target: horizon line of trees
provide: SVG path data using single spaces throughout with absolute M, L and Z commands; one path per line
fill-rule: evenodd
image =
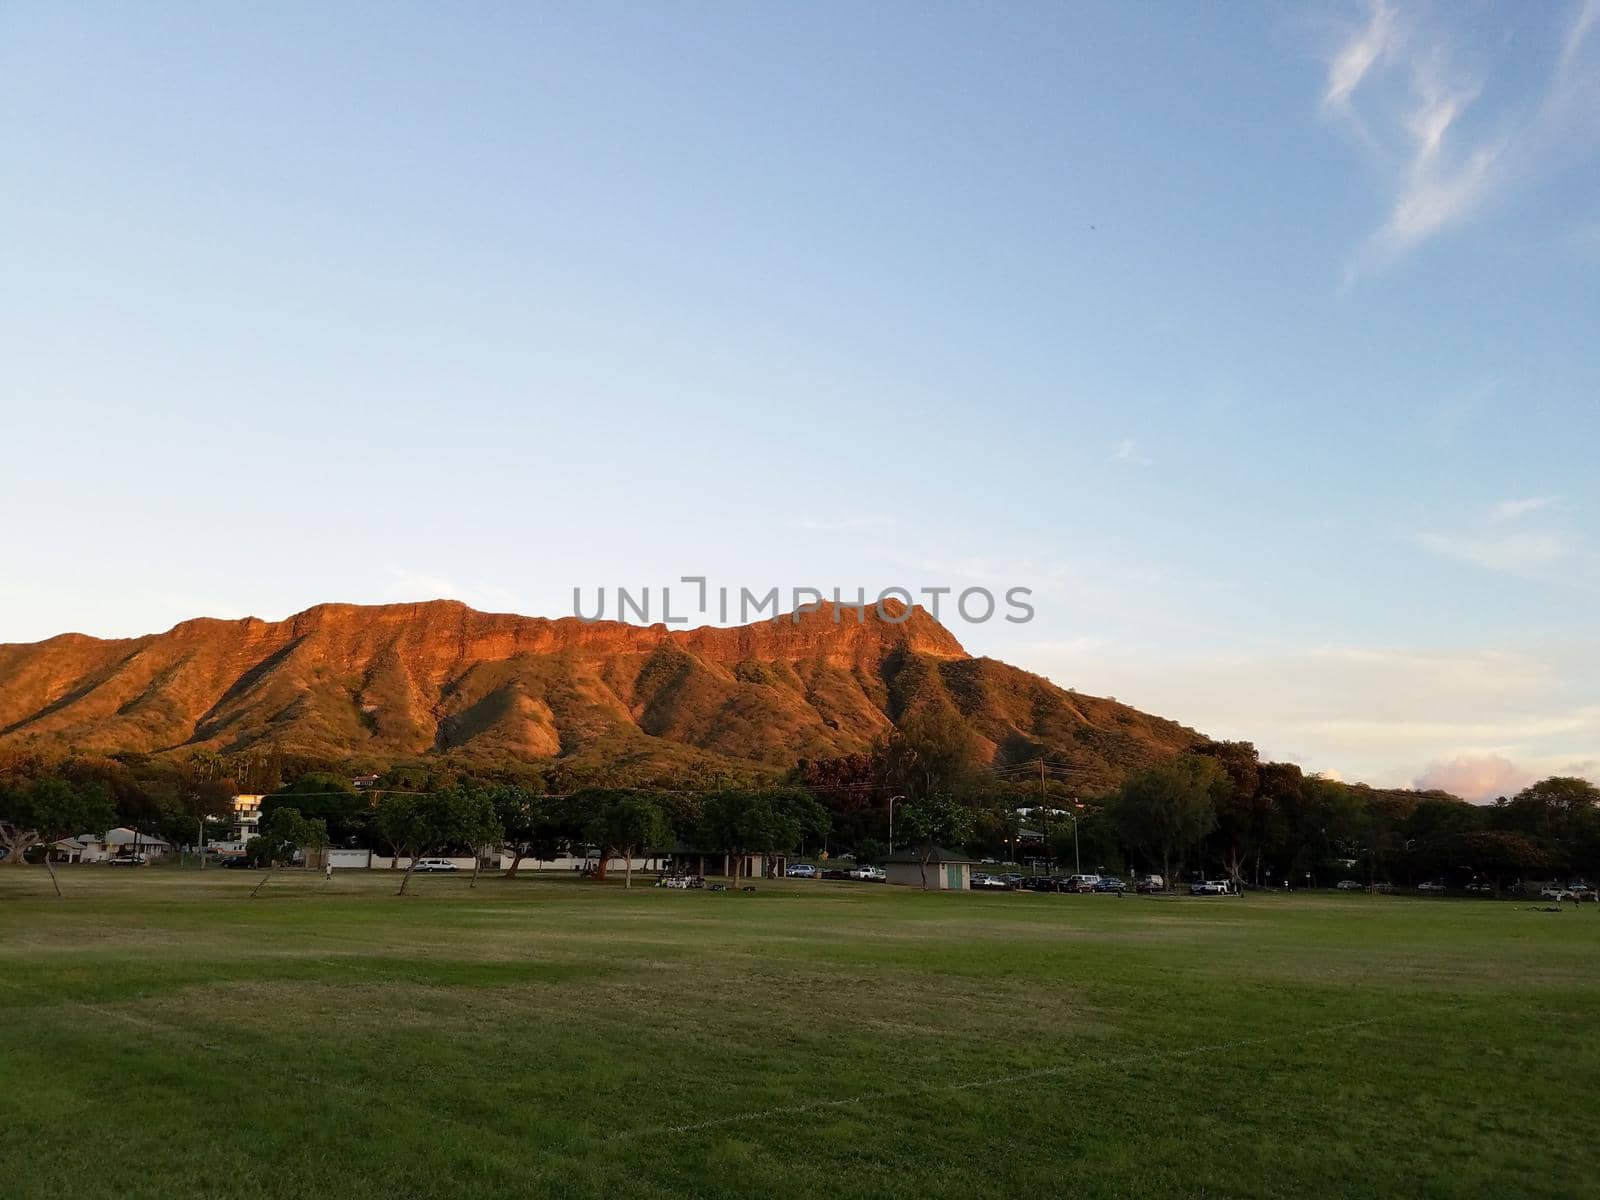
M 240 761 L 208 750 L 169 759 L 137 754 L 50 759 L 29 751 L 0 751 L 0 845 L 13 863 L 58 839 L 116 824 L 159 833 L 180 847 L 227 834 L 243 772 L 273 770 L 293 776 L 264 791 L 263 822 L 284 808 L 313 824 L 298 833 L 334 846 L 385 849 L 396 859 L 499 843 L 512 858 L 512 876 L 525 859 L 553 859 L 565 853 L 598 855 L 598 875 L 609 860 L 681 843 L 709 852 L 743 855 L 831 854 L 876 864 L 890 849 L 889 799 L 895 799 L 895 847 L 936 840 L 976 856 L 1160 873 L 1171 884 L 1188 872 L 1259 886 L 1326 884 L 1350 877 L 1365 883 L 1481 879 L 1498 888 L 1515 877 L 1600 875 L 1600 790 L 1586 780 L 1554 776 L 1486 806 L 1442 793 L 1379 790 L 1306 775 L 1294 764 L 1262 761 L 1250 742 L 1202 742 L 1186 753 L 1133 772 L 1117 787 L 1081 791 L 1053 765 L 1040 780 L 1014 767 L 992 768 L 972 730 L 950 708 L 910 714 L 865 753 L 800 763 L 779 782 L 713 773 L 694 787 L 559 787 L 568 777 L 526 766 L 478 771 L 445 762 L 391 766 L 359 792 L 345 772 L 275 754 Z

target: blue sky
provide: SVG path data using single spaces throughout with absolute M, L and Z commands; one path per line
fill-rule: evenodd
M 1389 3 L 1323 5 L 349 5 L 4 5 L 0 16 L 0 413 L 3 417 L 0 640 L 153 631 L 195 614 L 281 616 L 324 600 L 378 602 L 452 595 L 482 607 L 563 616 L 577 587 L 667 585 L 688 573 L 733 587 L 1033 587 L 1034 622 L 952 626 L 967 647 L 1351 779 L 1441 783 L 1483 797 L 1556 769 L 1600 778 L 1600 556 L 1595 461 L 1600 394 L 1600 0 L 1542 5 Z

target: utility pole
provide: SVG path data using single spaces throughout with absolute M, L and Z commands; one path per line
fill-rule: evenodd
M 1045 775 L 1045 763 L 1042 754 L 1038 760 L 1040 779 L 1041 833 L 1046 859 L 1053 865 L 1053 857 L 1050 851 L 1048 826 L 1049 814 L 1046 804 Z

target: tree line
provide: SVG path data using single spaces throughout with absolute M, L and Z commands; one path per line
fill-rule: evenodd
M 1171 883 L 1187 874 L 1226 876 L 1242 886 L 1325 885 L 1347 877 L 1366 883 L 1481 880 L 1498 889 L 1515 878 L 1600 875 L 1600 791 L 1583 779 L 1552 777 L 1485 806 L 1440 793 L 1373 789 L 1305 774 L 1293 764 L 1262 761 L 1250 742 L 1200 742 L 1188 753 L 1135 770 L 1114 788 L 1024 747 L 996 767 L 967 725 L 950 710 L 911 714 L 863 753 L 802 762 L 780 779 L 708 778 L 698 787 L 551 787 L 561 776 L 523 766 L 492 772 L 435 762 L 391 766 L 358 791 L 348 773 L 277 758 L 241 760 L 204 750 L 181 756 L 45 757 L 22 750 L 0 753 L 0 847 L 14 863 L 61 838 L 123 824 L 187 846 L 230 834 L 242 772 L 274 770 L 289 778 L 268 791 L 254 856 L 281 863 L 305 846 L 364 847 L 415 860 L 455 849 L 503 845 L 514 875 L 523 861 L 594 852 L 602 879 L 608 862 L 676 844 L 737 857 L 827 853 L 873 864 L 895 849 L 941 844 L 975 856 L 1159 873 Z

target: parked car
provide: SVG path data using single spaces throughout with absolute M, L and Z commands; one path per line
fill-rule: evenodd
M 1540 889 L 1539 898 L 1549 900 L 1562 901 L 1572 898 L 1572 893 L 1564 887 L 1551 886 Z
M 452 872 L 458 869 L 455 863 L 448 859 L 442 858 L 425 858 L 418 861 L 415 866 L 415 871 L 428 873 L 445 872 Z
M 1156 874 L 1146 874 L 1135 878 L 1135 891 L 1139 894 L 1151 894 L 1165 890 L 1165 881 L 1163 876 Z
M 257 862 L 247 854 L 238 854 L 222 859 L 221 866 L 226 869 L 257 869 Z
M 1339 881 L 1335 886 L 1337 890 L 1346 891 L 1361 891 L 1365 886 L 1358 881 L 1348 879 Z
M 861 868 L 861 877 L 864 881 L 873 882 L 885 882 L 887 877 L 885 872 L 882 868 L 875 866 Z
M 1190 893 L 1195 896 L 1218 895 L 1229 895 L 1231 890 L 1229 883 L 1224 880 L 1203 880 L 1190 884 Z
M 1100 876 L 1092 889 L 1098 893 L 1113 893 L 1120 894 L 1126 890 L 1126 884 L 1122 879 L 1112 876 Z
M 110 857 L 106 861 L 108 865 L 119 866 L 143 866 L 147 864 L 148 860 L 145 855 L 135 854 Z
M 1002 877 L 985 873 L 974 873 L 971 882 L 971 887 L 975 890 L 1013 890 L 1013 886 Z
M 1446 893 L 1449 889 L 1445 883 L 1438 881 L 1427 881 L 1418 884 L 1416 889 L 1419 893 L 1430 894 Z
M 1074 893 L 1083 894 L 1092 893 L 1100 877 L 1094 874 L 1077 874 L 1069 877 L 1064 890 Z
M 825 880 L 848 880 L 855 878 L 854 871 L 842 868 L 825 868 L 821 874 L 821 878 Z
M 786 870 L 786 875 L 791 878 L 814 879 L 818 877 L 819 873 L 817 868 L 810 864 L 790 864 Z

